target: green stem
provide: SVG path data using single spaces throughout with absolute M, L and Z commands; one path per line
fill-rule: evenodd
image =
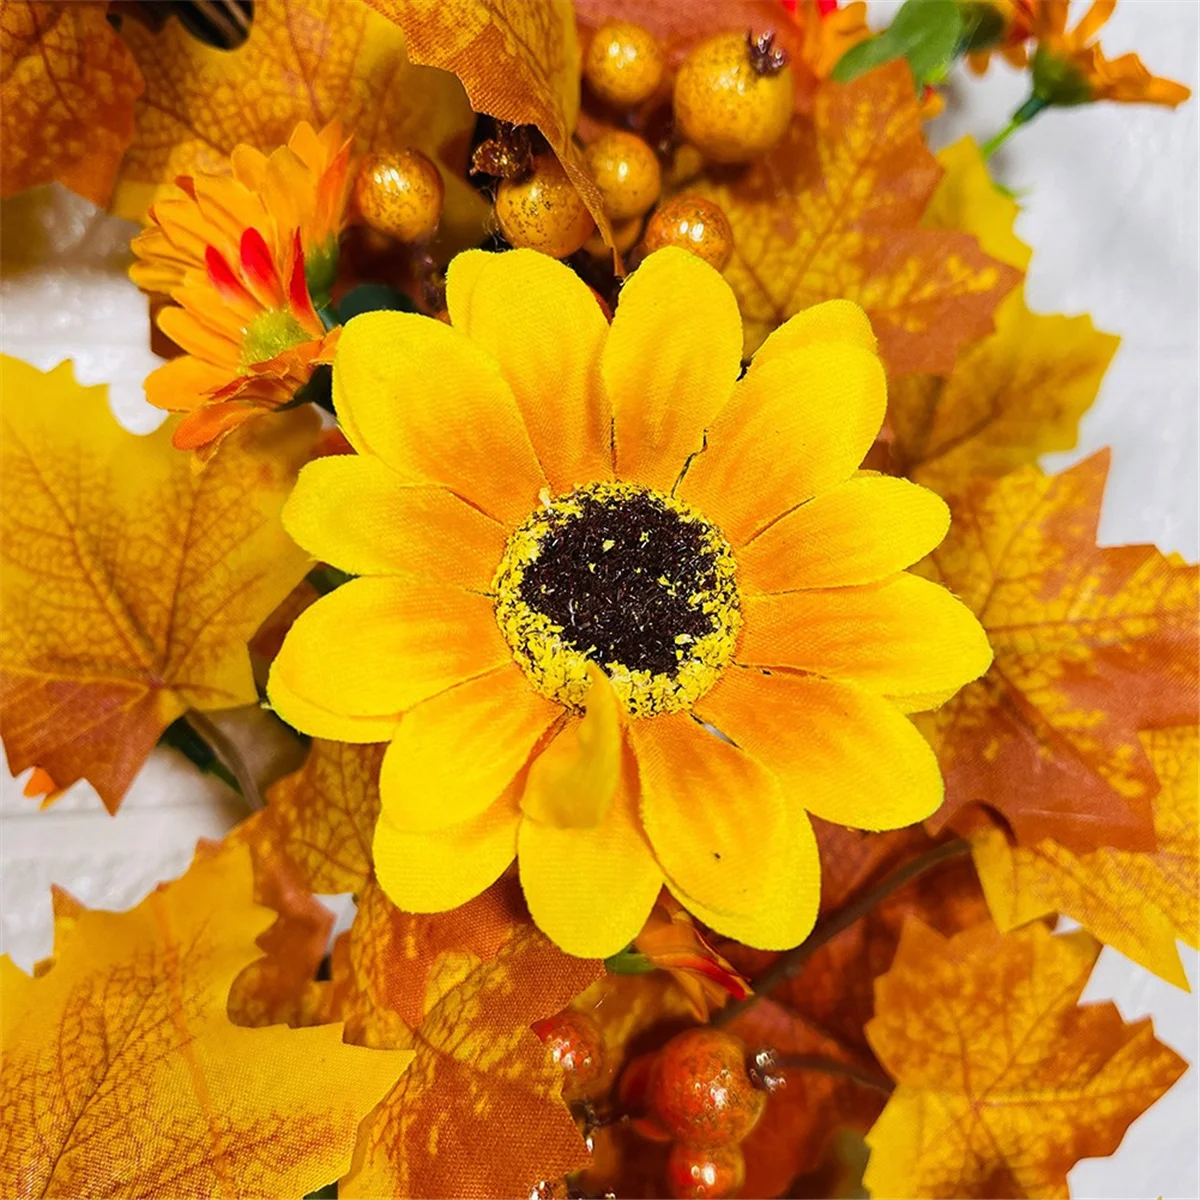
M 985 159 L 989 159 L 1017 130 L 1030 121 L 1048 106 L 1048 101 L 1034 93 L 1014 112 L 1008 123 L 981 147 L 981 153 Z
M 910 860 L 871 888 L 859 894 L 849 903 L 818 921 L 808 939 L 795 948 L 780 955 L 772 965 L 751 981 L 752 994 L 743 1000 L 729 1004 L 713 1015 L 711 1024 L 725 1025 L 798 972 L 804 964 L 817 950 L 853 924 L 891 894 L 912 880 L 946 861 L 966 855 L 970 852 L 969 843 L 959 838 L 936 846 Z

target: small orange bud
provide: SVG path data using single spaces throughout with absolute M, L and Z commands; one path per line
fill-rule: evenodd
M 430 238 L 437 229 L 443 204 L 444 186 L 440 173 L 432 161 L 417 149 L 406 149 L 395 153 L 368 156 L 361 165 L 355 184 L 355 197 L 364 221 L 373 229 L 404 242 L 418 242 Z

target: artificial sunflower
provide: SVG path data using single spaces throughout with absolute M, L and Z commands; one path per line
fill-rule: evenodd
M 175 193 L 150 207 L 151 226 L 131 242 L 137 260 L 129 274 L 144 291 L 166 294 L 176 303 L 158 313 L 158 326 L 187 353 L 152 372 L 145 381 L 147 399 L 160 408 L 185 413 L 173 436 L 176 447 L 210 453 L 227 433 L 251 417 L 290 402 L 318 364 L 332 362 L 337 330 L 328 330 L 318 313 L 336 273 L 338 239 L 346 220 L 351 144 L 335 121 L 318 134 L 306 122 L 298 126 L 287 144 L 267 156 L 244 144 L 231 153 L 231 175 L 180 177 Z
M 284 513 L 291 535 L 314 555 L 356 576 L 298 618 L 273 665 L 268 696 L 282 717 L 307 733 L 350 742 L 386 741 L 374 869 L 395 904 L 412 911 L 450 910 L 485 889 L 517 858 L 524 893 L 536 923 L 570 953 L 607 957 L 636 937 L 663 884 L 706 925 L 756 948 L 795 946 L 812 928 L 820 894 L 818 850 L 807 813 L 861 828 L 886 829 L 918 821 L 938 808 L 943 790 L 935 756 L 904 713 L 934 706 L 987 669 L 991 651 L 976 619 L 948 590 L 904 572 L 946 534 L 948 509 L 935 494 L 905 481 L 857 471 L 885 416 L 886 384 L 866 315 L 850 302 L 827 302 L 792 318 L 763 344 L 741 380 L 742 328 L 734 294 L 715 270 L 680 249 L 650 254 L 626 284 L 610 328 L 591 290 L 564 265 L 531 251 L 467 252 L 451 262 L 446 286 L 450 324 L 412 314 L 367 313 L 346 326 L 334 363 L 334 406 L 355 453 L 306 465 Z
M 1179 83 L 1152 75 L 1136 53 L 1127 53 L 1115 59 L 1107 59 L 1095 38 L 1116 8 L 1116 0 L 1095 0 L 1073 29 L 1067 30 L 1069 0 L 1032 0 L 1032 34 L 1038 40 L 1033 62 L 1034 95 L 1047 104 L 1072 105 L 1103 100 L 1131 103 L 1148 103 L 1176 107 L 1191 96 L 1190 89 Z

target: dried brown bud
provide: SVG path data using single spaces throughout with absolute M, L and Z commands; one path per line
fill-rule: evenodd
M 786 50 L 775 46 L 775 32 L 770 30 L 756 37 L 750 29 L 746 35 L 747 46 L 752 67 L 758 75 L 765 77 L 776 75 L 786 67 L 789 61 L 789 56 Z

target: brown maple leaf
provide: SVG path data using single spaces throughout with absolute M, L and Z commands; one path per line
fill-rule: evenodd
M 0 7 L 0 196 L 6 197 L 35 185 L 58 181 L 99 206 L 107 203 L 120 160 L 134 134 L 134 104 L 144 87 L 142 75 L 132 55 L 107 20 L 108 2 L 55 3 L 44 0 L 9 0 Z
M 876 1014 L 866 1029 L 871 1044 L 898 1086 L 867 1138 L 872 1152 L 864 1180 L 873 1195 L 940 1197 L 1068 1197 L 1067 1172 L 1080 1158 L 1112 1154 L 1130 1123 L 1171 1086 L 1187 1067 L 1175 1053 L 1155 1040 L 1149 1019 L 1126 1025 L 1113 1004 L 1077 1005 L 1100 948 L 1085 931 L 1056 937 L 1039 925 L 1006 935 L 983 923 L 948 940 L 914 920 L 907 923 L 891 970 L 876 982 Z
M 313 440 L 316 416 L 300 412 L 262 423 L 200 472 L 170 446 L 171 423 L 145 438 L 126 432 L 113 419 L 102 387 L 82 389 L 74 382 L 69 362 L 46 374 L 7 356 L 2 361 L 4 395 L 0 449 L 0 614 L 4 640 L 0 658 L 0 728 L 13 772 L 39 765 L 60 789 L 86 777 L 112 813 L 134 777 L 165 728 L 190 708 L 210 711 L 257 701 L 246 644 L 256 628 L 308 570 L 309 560 L 288 537 L 279 520 L 279 511 Z
M 918 571 L 949 586 L 976 613 L 987 632 L 996 657 L 988 673 L 935 712 L 917 718 L 938 753 L 946 783 L 946 802 L 927 824 L 937 832 L 950 823 L 969 829 L 971 805 L 982 804 L 1002 814 L 1021 845 L 1035 845 L 1047 836 L 1078 853 L 1109 845 L 1129 850 L 1154 848 L 1151 802 L 1160 785 L 1137 733 L 1142 729 L 1195 723 L 1197 712 L 1197 570 L 1148 546 L 1097 547 L 1095 537 L 1109 457 L 1104 451 L 1055 477 L 1030 467 L 976 487 L 953 505 L 951 533 Z
M 340 1027 L 245 1029 L 231 1025 L 224 1010 L 231 981 L 258 953 L 254 939 L 270 921 L 270 913 L 252 903 L 250 856 L 239 849 L 199 859 L 182 879 L 160 887 L 130 913 L 85 912 L 77 904 L 60 901 L 53 960 L 32 978 L 0 958 L 3 1022 L 3 1088 L 0 1097 L 0 1186 L 5 1196 L 301 1196 L 336 1177 L 348 1165 L 360 1121 L 394 1083 L 412 1056 L 343 1045 Z
M 734 253 L 724 274 L 738 297 L 746 332 L 745 353 L 751 354 L 771 330 L 802 309 L 833 297 L 855 300 L 868 312 L 890 373 L 949 371 L 961 346 L 991 331 L 994 308 L 1021 278 L 1017 270 L 986 255 L 971 235 L 921 227 L 921 219 L 942 174 L 923 139 L 912 77 L 903 61 L 877 69 L 847 85 L 826 83 L 818 90 L 811 119 L 797 115 L 781 145 L 743 171 L 714 170 L 686 188 L 721 205 L 734 231 Z

